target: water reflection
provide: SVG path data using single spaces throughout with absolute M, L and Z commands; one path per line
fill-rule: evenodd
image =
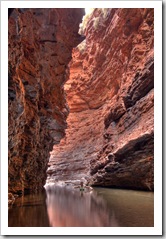
M 56 187 L 55 190 L 47 190 L 47 209 L 50 225 L 56 227 L 94 227 L 119 226 L 115 216 L 114 209 L 108 211 L 108 207 L 102 197 L 98 196 L 95 192 L 84 192 L 82 193 L 77 190 L 71 190 L 69 186 L 69 188 L 65 188 Z
M 73 190 L 69 187 L 48 187 L 44 193 L 35 195 L 27 195 L 21 198 L 16 199 L 15 204 L 9 209 L 8 220 L 9 227 L 86 227 L 154 227 L 154 197 L 153 193 L 128 190 L 122 190 L 102 188 L 95 188 L 91 193 L 87 192 L 80 193 L 79 189 L 77 190 Z
M 112 207 L 113 208 L 120 227 L 153 227 L 154 225 L 154 194 L 153 192 L 149 192 L 130 190 L 113 189 L 103 188 L 96 188 L 95 190 L 98 196 L 102 196 L 104 199 L 108 209 L 109 211 Z
M 43 193 L 39 194 L 29 195 L 23 196 L 17 199 L 16 200 L 15 204 L 9 209 L 8 216 L 8 226 L 11 227 L 48 227 L 49 225 L 46 204 L 45 205 L 46 195 L 44 191 Z

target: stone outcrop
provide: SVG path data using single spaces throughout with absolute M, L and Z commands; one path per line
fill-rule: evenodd
M 50 158 L 47 182 L 59 180 L 65 181 L 79 179 L 90 181 L 92 185 L 138 189 L 153 190 L 153 170 L 154 160 L 153 154 L 154 118 L 153 114 L 154 108 L 154 14 L 153 9 L 95 9 L 89 18 L 87 25 L 84 29 L 86 39 L 73 50 L 73 56 L 70 65 L 70 78 L 65 84 L 65 90 L 70 111 L 67 121 L 68 127 L 66 131 L 66 135 L 59 145 L 55 145 Z
M 9 192 L 18 193 L 39 189 L 44 185 L 46 177 L 46 170 L 49 157 L 49 153 L 52 149 L 53 145 L 57 144 L 65 134 L 66 120 L 69 110 L 65 98 L 63 86 L 68 77 L 68 64 L 71 59 L 72 48 L 76 46 L 82 41 L 82 37 L 77 33 L 82 17 L 84 13 L 84 9 L 37 9 L 17 9 L 9 11 L 9 93 L 8 97 L 9 111 L 9 173 Z

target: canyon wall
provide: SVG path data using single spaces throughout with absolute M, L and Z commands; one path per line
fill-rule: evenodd
M 153 9 L 95 9 L 87 21 L 87 25 L 83 27 L 82 31 L 87 38 L 73 50 L 72 60 L 70 63 L 70 78 L 65 84 L 65 90 L 70 111 L 67 121 L 66 137 L 60 141 L 60 145 L 55 145 L 50 158 L 49 166 L 47 172 L 47 182 L 56 181 L 83 180 L 88 181 L 93 185 L 125 188 L 149 190 L 153 190 L 154 186 L 154 177 L 153 173 L 154 161 L 154 115 L 154 43 L 154 13 Z
M 9 140 L 9 157 L 8 161 L 9 169 L 8 173 L 9 179 L 9 192 L 15 193 L 19 193 L 42 188 L 45 182 L 47 165 L 49 157 L 49 153 L 54 145 L 60 142 L 61 138 L 65 136 L 66 119 L 69 112 L 65 97 L 63 86 L 68 77 L 68 64 L 71 59 L 72 48 L 78 45 L 84 39 L 78 34 L 79 24 L 84 13 L 84 9 L 26 9 L 17 9 L 9 12 L 10 17 L 9 20 L 8 50 L 9 64 L 9 79 L 8 104 L 9 130 L 8 134 Z

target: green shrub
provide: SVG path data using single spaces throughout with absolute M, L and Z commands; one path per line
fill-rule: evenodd
M 105 26 L 104 22 L 105 22 L 108 16 L 110 9 L 111 8 L 98 8 L 97 10 L 99 11 L 99 15 L 98 17 L 94 17 L 93 20 L 93 26 L 96 31 L 100 26 Z M 79 30 L 78 34 L 79 33 L 81 35 L 85 35 L 85 31 L 86 31 L 87 24 L 95 9 L 94 7 L 91 12 L 85 15 L 82 20 L 82 23 L 80 23 Z
M 100 17 L 95 17 L 93 20 L 93 26 L 96 31 L 99 26 Z
M 86 48 L 86 39 L 80 43 L 77 47 L 79 49 L 80 53 L 83 53 Z
M 110 10 L 110 8 L 102 8 L 101 11 L 103 19 L 106 20 L 107 17 Z
M 108 8 L 99 8 L 98 10 L 100 14 L 99 16 L 94 18 L 93 21 L 93 26 L 96 31 L 100 26 L 102 26 L 104 27 L 105 26 L 105 22 L 109 13 L 110 9 Z
M 93 10 L 87 14 L 83 16 L 82 23 L 80 23 L 79 28 L 79 32 L 77 32 L 81 35 L 84 35 L 85 33 L 86 28 L 87 24 L 88 21 L 92 14 L 94 10 L 94 8 L 90 9 Z

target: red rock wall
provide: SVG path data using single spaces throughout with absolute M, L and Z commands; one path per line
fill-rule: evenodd
M 9 20 L 9 162 L 9 192 L 13 192 L 17 193 L 23 191 L 34 190 L 43 187 L 46 177 L 46 170 L 50 151 L 53 145 L 59 143 L 61 139 L 65 135 L 64 131 L 66 127 L 66 118 L 69 111 L 67 106 L 63 87 L 64 83 L 68 77 L 68 64 L 71 59 L 72 48 L 82 41 L 82 37 L 77 34 L 78 30 L 84 11 L 83 9 L 15 9 L 11 14 Z
M 107 9 L 103 11 L 100 9 L 96 9 L 91 16 L 85 30 L 86 40 L 73 50 L 73 58 L 70 64 L 70 77 L 65 86 L 65 90 L 70 111 L 67 121 L 68 127 L 66 131 L 66 137 L 61 141 L 60 145 L 55 146 L 51 154 L 48 171 L 48 182 L 58 180 L 66 180 L 86 178 L 94 185 L 153 190 L 153 138 L 154 132 L 153 128 L 154 94 L 153 90 L 154 84 L 154 19 L 154 14 L 153 9 Z

